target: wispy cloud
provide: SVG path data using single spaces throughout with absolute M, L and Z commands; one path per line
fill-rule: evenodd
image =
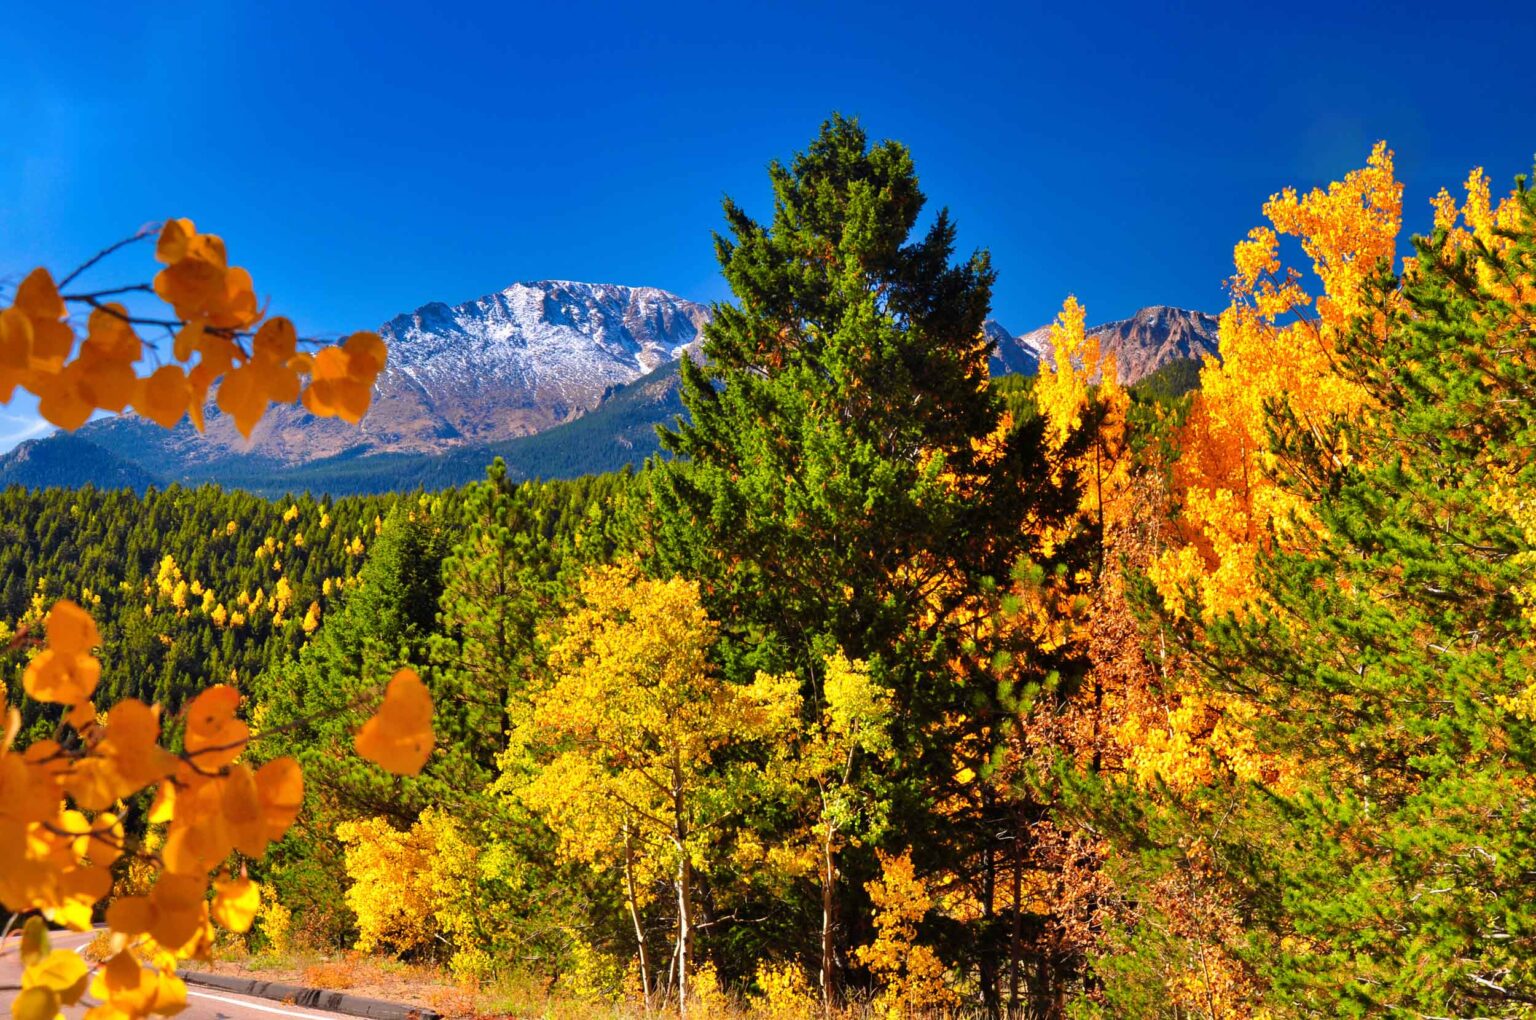
M 34 412 L 6 410 L 0 412 L 0 453 L 7 452 L 23 441 L 44 435 L 54 430 L 54 426 L 40 417 Z

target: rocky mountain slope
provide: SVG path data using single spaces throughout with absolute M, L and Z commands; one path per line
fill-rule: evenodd
M 1217 317 L 1205 313 L 1158 305 L 1141 309 L 1130 318 L 1088 327 L 1086 332 L 1099 340 L 1101 352 L 1115 354 L 1120 383 L 1128 385 L 1140 381 L 1171 362 L 1184 359 L 1198 359 L 1217 354 Z M 1038 360 L 1053 358 L 1048 324 L 1014 338 L 1020 346 L 1034 352 Z
M 145 447 L 157 462 L 185 467 L 212 465 L 236 453 L 287 466 L 338 456 L 409 452 L 428 453 L 533 434 L 578 417 L 595 407 L 612 387 L 630 382 L 675 359 L 696 342 L 710 314 L 706 307 L 655 288 L 551 281 L 516 284 L 501 292 L 455 306 L 434 303 L 391 319 L 378 329 L 389 348 L 389 362 L 378 382 L 371 411 L 358 428 L 334 419 L 316 419 L 298 406 L 273 407 L 246 443 L 227 418 L 210 406 L 206 436 L 199 436 L 186 420 L 169 434 L 133 417 L 106 419 L 87 426 L 80 434 L 109 449 Z

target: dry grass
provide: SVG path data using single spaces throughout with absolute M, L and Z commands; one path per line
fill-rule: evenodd
M 341 960 L 320 962 L 307 967 L 302 971 L 299 983 L 305 986 L 330 990 L 344 990 L 354 988 L 359 982 L 358 965 L 355 960 L 345 959 Z

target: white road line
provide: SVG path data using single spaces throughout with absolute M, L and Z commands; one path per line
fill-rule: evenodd
M 187 996 L 213 1000 L 257 1011 L 306 1020 L 332 1020 L 337 1014 L 318 1014 L 301 1012 L 263 1005 L 239 999 L 193 990 L 188 986 Z M 75 952 L 83 956 L 84 950 L 89 946 L 89 942 L 73 948 Z
M 291 1017 L 305 1018 L 305 1020 L 333 1020 L 335 1014 L 320 1014 L 301 1012 L 253 1003 L 243 999 L 239 999 L 198 991 L 194 991 L 189 987 L 187 992 L 188 996 L 213 1000 L 257 1011 Z
M 336 1014 L 317 1014 L 301 1012 L 253 1003 L 243 999 L 237 999 L 205 992 L 193 991 L 189 985 L 187 989 L 187 996 L 213 1000 L 242 1007 L 247 1009 L 307 1020 L 333 1020 Z M 78 946 L 73 950 L 82 955 L 86 946 Z

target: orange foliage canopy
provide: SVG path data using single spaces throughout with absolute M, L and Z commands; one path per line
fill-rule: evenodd
M 1180 439 L 1181 456 L 1174 474 L 1186 544 L 1161 556 L 1150 573 L 1168 605 L 1177 613 L 1199 612 L 1208 618 L 1228 612 L 1243 613 L 1258 597 L 1254 571 L 1256 554 L 1271 535 L 1298 535 L 1308 527 L 1306 509 L 1296 496 L 1273 485 L 1267 433 L 1271 405 L 1283 406 L 1305 427 L 1317 429 L 1330 418 L 1366 410 L 1364 393 L 1336 370 L 1337 343 L 1363 314 L 1366 284 L 1376 272 L 1393 264 L 1400 225 L 1402 185 L 1395 179 L 1392 153 L 1378 143 L 1364 168 L 1303 196 L 1287 188 L 1263 206 L 1270 225 L 1257 227 L 1234 248 L 1235 275 L 1230 279 L 1231 303 L 1219 320 L 1220 360 L 1208 359 L 1201 373 L 1201 388 Z M 1281 261 L 1280 237 L 1296 238 L 1322 288 L 1315 295 L 1303 286 L 1303 273 Z
M 374 332 L 357 332 L 340 344 L 303 352 L 293 324 L 284 317 L 265 318 L 248 271 L 229 264 L 223 241 L 216 235 L 199 233 L 189 218 L 166 221 L 156 245 L 156 258 L 165 265 L 150 287 L 130 287 L 92 293 L 62 294 L 47 269 L 37 268 L 18 287 L 11 307 L 0 311 L 0 403 L 8 402 L 18 385 L 38 396 L 41 416 L 67 431 L 80 427 L 97 411 L 124 412 L 130 405 L 143 416 L 170 429 L 186 414 L 200 430 L 204 425 L 204 405 L 216 383 L 216 402 L 247 438 L 270 404 L 300 401 L 312 414 L 358 423 L 370 404 L 372 387 L 386 362 L 386 347 Z M 136 328 L 153 325 L 173 333 L 172 361 L 140 377 L 137 367 L 148 351 Z M 172 308 L 174 319 L 145 318 L 105 296 L 149 290 Z M 67 321 L 69 302 L 93 308 L 77 352 L 75 328 Z

